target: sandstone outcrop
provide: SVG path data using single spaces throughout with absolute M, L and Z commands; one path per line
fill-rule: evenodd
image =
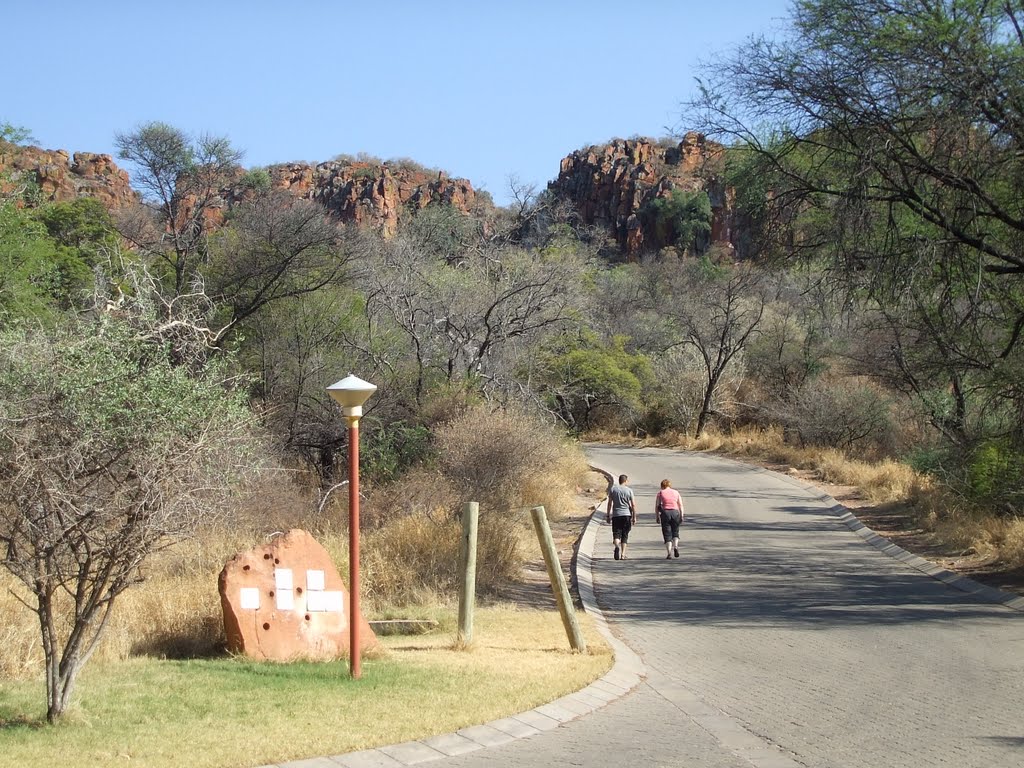
M 283 190 L 300 198 L 319 202 L 342 222 L 371 226 L 389 237 L 397 231 L 403 209 L 421 209 L 432 204 L 445 204 L 467 215 L 481 203 L 469 180 L 448 177 L 443 171 L 431 171 L 409 162 L 330 161 L 317 164 L 293 163 L 272 165 L 266 169 L 273 189 Z M 137 203 L 140 197 L 131 187 L 128 173 L 117 166 L 110 155 L 78 152 L 71 157 L 66 150 L 45 150 L 37 147 L 0 144 L 0 177 L 7 175 L 15 185 L 20 179 L 30 180 L 39 188 L 43 202 L 71 200 L 83 196 L 95 197 L 111 210 Z M 247 199 L 253 192 L 242 183 L 245 173 L 239 168 L 232 183 L 225 186 L 204 216 L 208 226 L 215 227 L 222 223 L 230 207 Z M 187 209 L 191 201 L 185 200 L 182 206 Z
M 467 214 L 478 204 L 477 194 L 468 180 L 449 178 L 445 173 L 387 163 L 330 161 L 314 165 L 297 163 L 274 165 L 267 168 L 272 188 L 287 191 L 301 198 L 319 202 L 341 221 L 372 226 L 388 238 L 397 232 L 402 209 L 421 209 L 431 204 L 443 204 Z M 250 193 L 240 184 L 222 191 L 229 206 L 243 200 Z
M 709 195 L 712 211 L 711 242 L 732 246 L 734 217 L 734 193 L 723 183 L 724 147 L 695 132 L 689 132 L 676 146 L 644 139 L 614 140 L 607 145 L 590 147 L 574 152 L 562 160 L 558 177 L 549 184 L 549 192 L 573 204 L 583 224 L 605 228 L 627 256 L 633 259 L 646 251 L 655 251 L 669 244 L 661 241 L 650 212 L 650 204 L 658 198 L 669 196 L 674 189 L 689 191 L 704 190 Z
M 229 650 L 260 660 L 288 661 L 297 659 L 326 660 L 349 656 L 349 595 L 327 551 L 306 531 L 294 529 L 268 543 L 237 555 L 226 564 L 219 577 L 219 589 Z M 365 651 L 378 643 L 368 623 L 360 616 L 360 648 Z
M 110 155 L 78 152 L 71 156 L 64 150 L 46 150 L 38 147 L 0 144 L 0 176 L 10 177 L 8 184 L 17 184 L 21 179 L 36 184 L 43 201 L 67 201 L 82 197 L 92 197 L 100 201 L 109 209 L 116 209 L 136 203 L 139 196 L 131 189 L 128 174 L 116 165 Z

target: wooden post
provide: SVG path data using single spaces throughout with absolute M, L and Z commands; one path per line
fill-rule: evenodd
M 552 588 L 571 647 L 580 653 L 586 650 L 586 644 L 581 632 L 567 585 L 562 571 L 543 505 L 531 509 L 532 520 L 541 546 Z
M 469 645 L 473 639 L 473 621 L 475 602 L 475 586 L 477 539 L 479 504 L 475 502 L 468 502 L 463 505 L 460 563 L 461 567 L 458 642 L 463 645 Z

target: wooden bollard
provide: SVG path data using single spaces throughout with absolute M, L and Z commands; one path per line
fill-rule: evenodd
M 461 569 L 460 584 L 458 643 L 464 646 L 469 645 L 473 638 L 473 625 L 475 601 L 475 584 L 479 504 L 475 502 L 466 502 L 463 507 L 460 561 Z
M 580 653 L 586 650 L 586 644 L 581 632 L 567 585 L 563 575 L 544 507 L 539 506 L 531 509 L 531 515 L 543 554 L 552 588 L 571 647 Z

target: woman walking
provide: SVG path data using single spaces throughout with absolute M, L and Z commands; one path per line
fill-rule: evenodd
M 681 496 L 671 485 L 670 480 L 664 478 L 661 482 L 661 488 L 656 497 L 655 513 L 656 523 L 660 523 L 667 554 L 665 559 L 670 559 L 674 556 L 679 557 L 678 543 L 679 539 L 679 527 L 683 520 L 683 504 Z

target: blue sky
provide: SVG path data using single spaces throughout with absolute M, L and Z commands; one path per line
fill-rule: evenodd
M 557 174 L 561 158 L 583 146 L 636 135 L 663 137 L 679 126 L 680 103 L 693 92 L 697 64 L 737 45 L 751 35 L 779 30 L 788 12 L 789 0 L 631 0 L 570 0 L 371 2 L 292 0 L 265 1 L 39 0 L 16 3 L 4 9 L 3 83 L 0 120 L 29 129 L 40 147 L 115 154 L 114 136 L 156 119 L 189 132 L 226 136 L 244 153 L 246 167 L 293 161 L 320 162 L 341 154 L 366 153 L 383 158 L 405 157 L 467 179 L 505 205 L 510 174 L 541 188 Z

